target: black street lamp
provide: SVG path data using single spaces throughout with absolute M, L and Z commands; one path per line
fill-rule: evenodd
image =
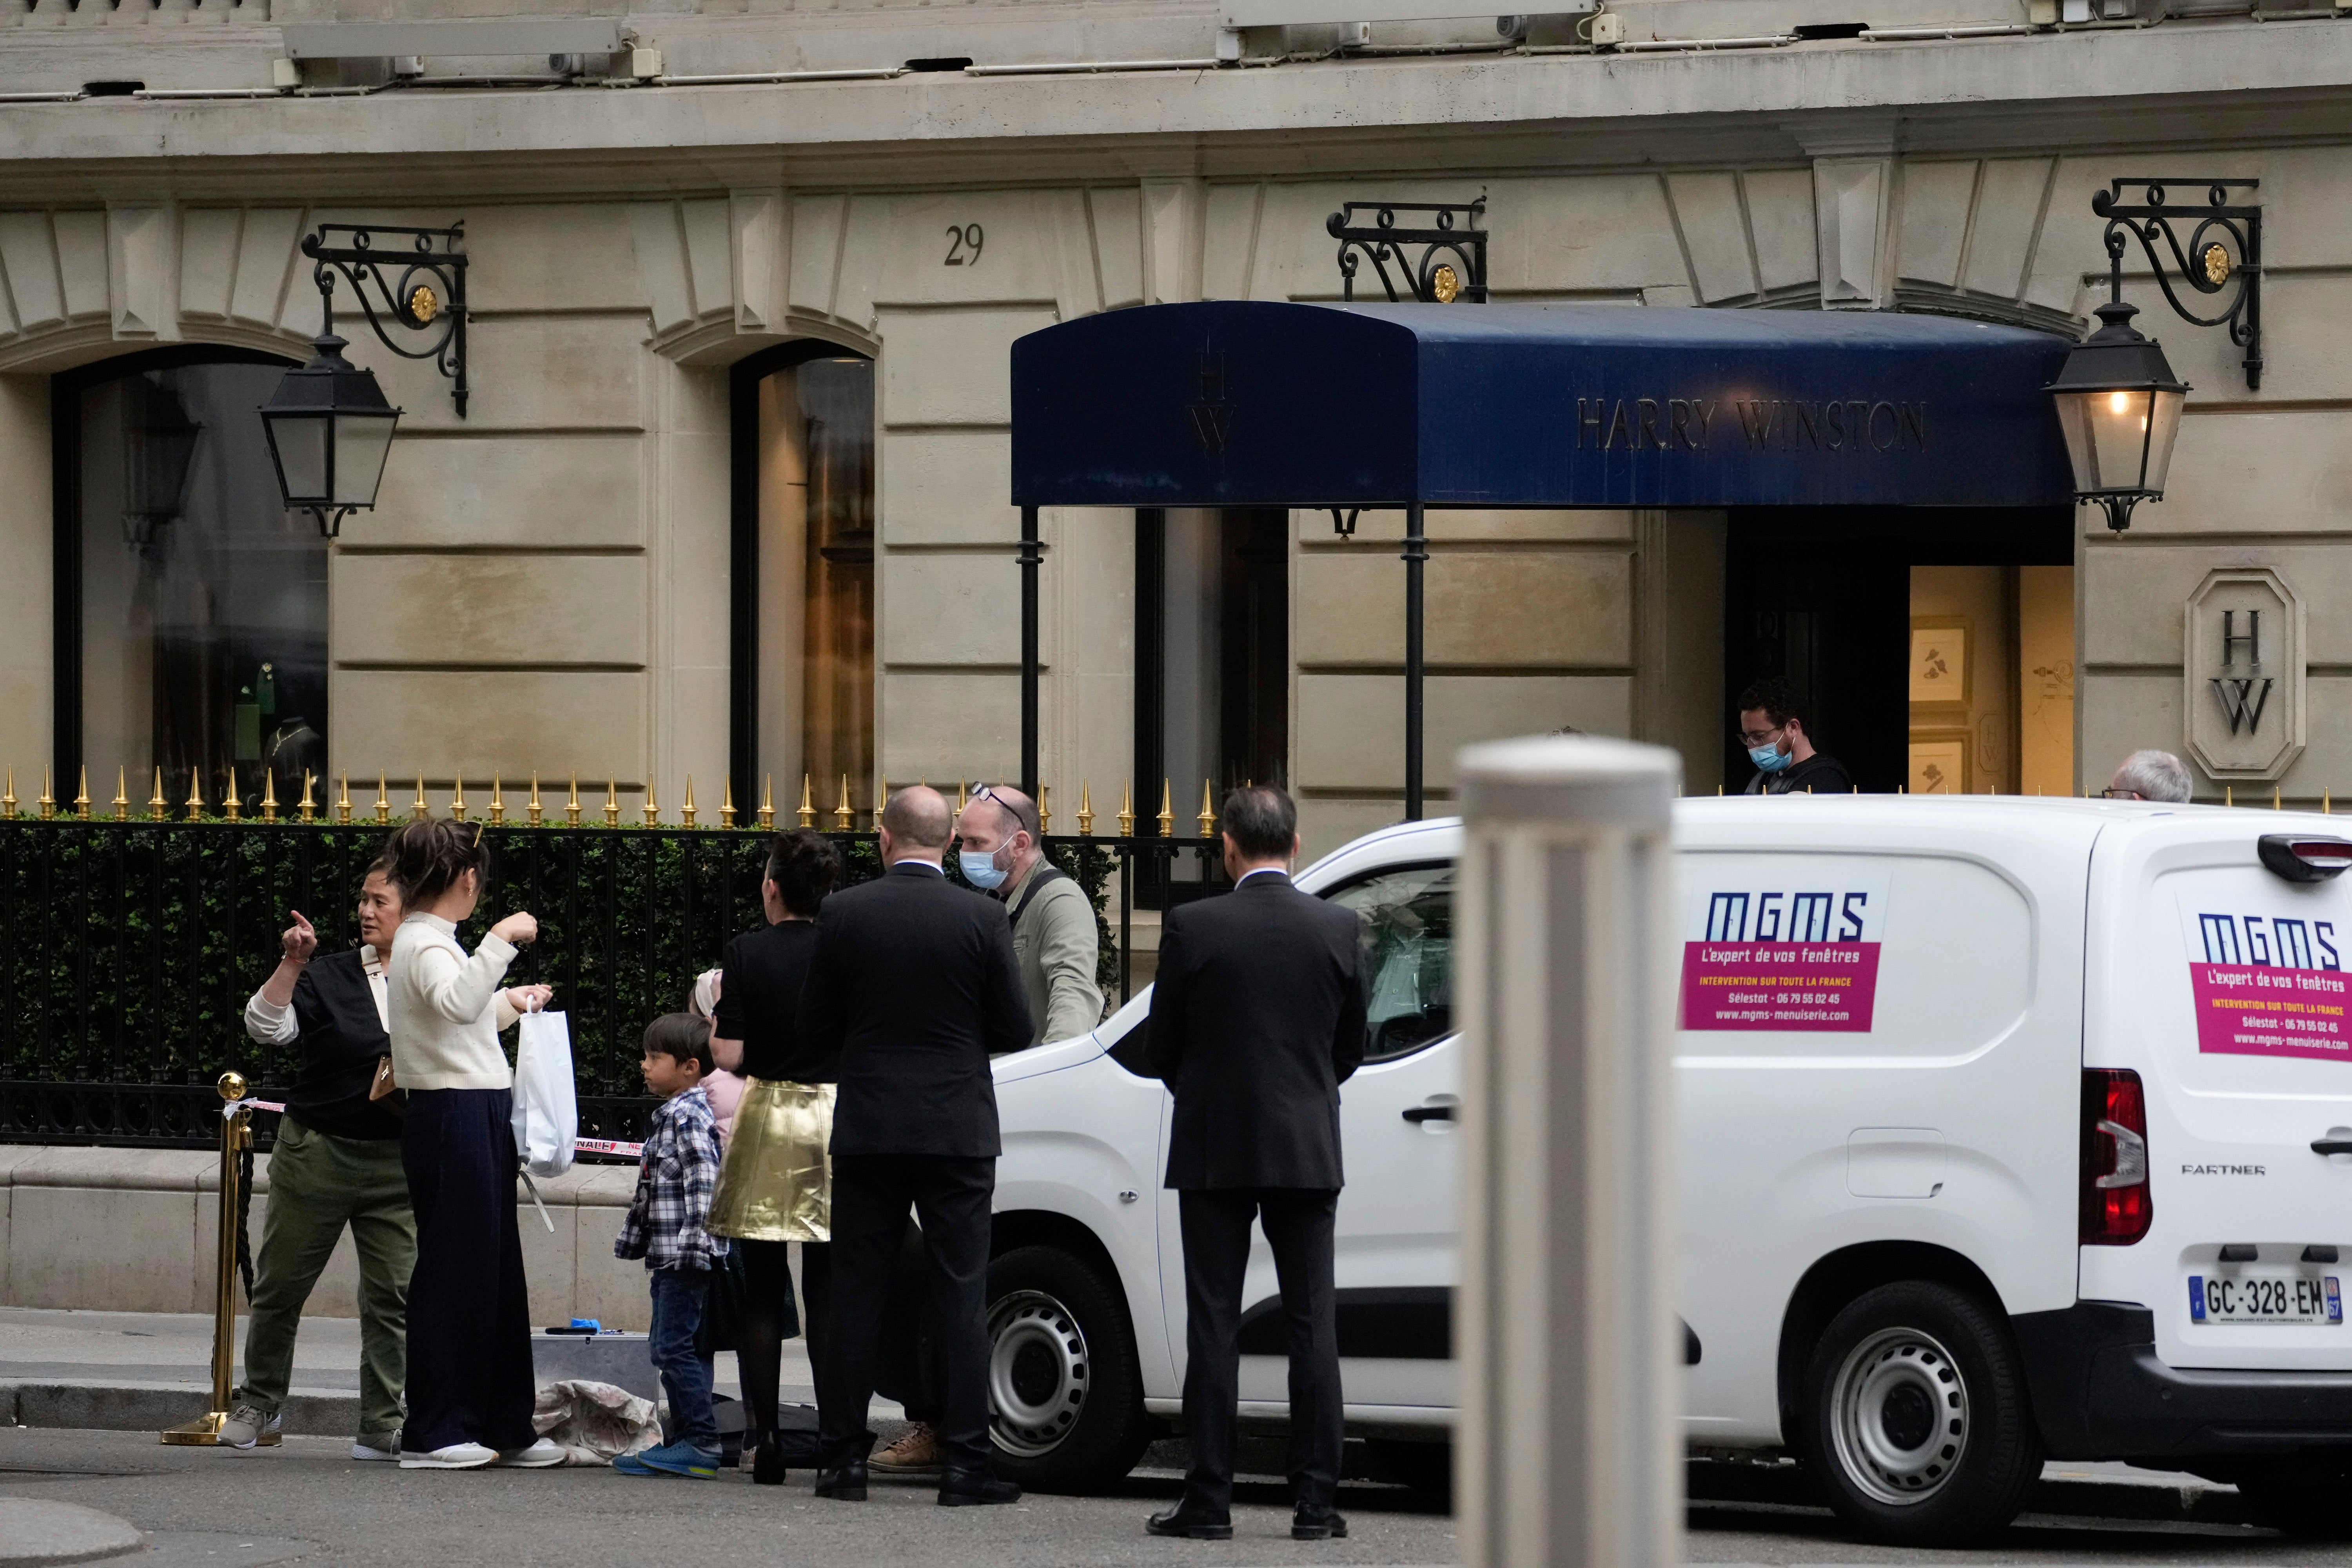
M 373 509 L 400 410 L 389 405 L 373 372 L 352 364 L 341 354 L 348 342 L 334 332 L 333 291 L 338 272 L 350 280 L 367 321 L 386 348 L 405 358 L 430 359 L 451 383 L 456 411 L 464 417 L 467 391 L 465 349 L 467 255 L 458 249 L 463 226 L 437 229 L 322 224 L 300 247 L 314 261 L 314 280 L 321 295 L 325 324 L 310 362 L 285 374 L 270 403 L 260 410 L 286 507 L 311 511 L 325 536 L 335 537 L 351 510 Z M 400 236 L 413 242 L 410 253 L 388 257 L 373 248 L 377 235 Z M 410 332 L 427 334 L 420 348 L 408 348 L 386 331 L 386 318 Z M 341 247 L 326 243 L 335 234 L 348 238 Z M 389 270 L 395 259 L 403 267 L 396 279 Z
M 2094 212 L 2108 220 L 2104 239 L 2110 260 L 2110 301 L 2095 310 L 2102 325 L 2073 351 L 2050 387 L 2074 470 L 2077 500 L 2099 504 L 2112 531 L 2124 531 L 2138 501 L 2161 499 L 2188 385 L 2176 376 L 2158 344 L 2129 325 L 2137 310 L 2122 300 L 2122 260 L 2130 240 L 2138 240 L 2168 303 L 2192 325 L 2227 327 L 2231 342 L 2245 349 L 2244 369 L 2250 389 L 2258 388 L 2263 363 L 2260 342 L 2261 210 L 2251 203 L 2232 204 L 2231 192 L 2258 187 L 2254 180 L 2169 180 L 2124 176 L 2093 196 Z M 2172 272 L 2193 296 L 2213 297 L 2221 307 L 2213 316 L 2197 315 L 2176 289 Z M 2203 186 L 2204 205 L 2183 205 L 2170 200 L 2167 185 Z M 2172 224 L 2197 218 L 2185 248 Z M 2126 191 L 2137 191 L 2141 200 L 2126 202 Z M 2159 239 L 2173 263 L 2168 271 Z
M 2074 470 L 2077 500 L 2101 505 L 2112 531 L 2127 530 L 2133 508 L 2142 500 L 2161 500 L 2187 385 L 2176 377 L 2158 344 L 2128 324 L 2137 308 L 2121 300 L 2118 284 L 2116 297 L 2096 310 L 2103 325 L 2072 352 L 2050 387 Z
M 330 330 L 314 340 L 315 357 L 302 367 L 286 373 L 270 404 L 260 411 L 285 504 L 290 510 L 310 510 L 326 537 L 337 536 L 341 520 L 352 510 L 373 509 L 394 428 L 403 411 L 389 405 L 372 371 L 352 366 L 341 353 L 347 342 Z

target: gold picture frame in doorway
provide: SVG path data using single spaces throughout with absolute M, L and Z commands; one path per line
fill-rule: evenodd
M 1969 702 L 1969 647 L 1972 628 L 1968 617 L 1912 617 L 1906 686 L 1909 702 L 1963 707 Z
M 1970 793 L 1970 734 L 1965 727 L 1911 731 L 1908 740 L 1907 790 L 1912 795 L 1962 795 Z

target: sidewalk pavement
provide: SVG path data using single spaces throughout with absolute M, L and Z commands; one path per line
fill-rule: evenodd
M 0 1425 L 121 1430 L 159 1430 L 201 1415 L 209 1404 L 213 1320 L 207 1315 L 0 1309 Z M 294 1380 L 284 1411 L 287 1432 L 345 1437 L 356 1431 L 360 1326 L 354 1319 L 307 1318 L 297 1340 Z M 793 1340 L 782 1346 L 782 1399 L 814 1405 L 816 1395 L 803 1341 Z M 715 1392 L 740 1398 L 740 1378 L 732 1352 L 717 1357 Z M 903 1422 L 900 1406 L 877 1399 L 871 1409 L 875 1421 Z M 241 1353 L 248 1320 L 238 1318 L 236 1346 Z

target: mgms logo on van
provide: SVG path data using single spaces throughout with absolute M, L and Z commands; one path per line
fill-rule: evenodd
M 1881 945 L 1886 921 L 1889 878 L 1883 875 L 1806 879 L 1783 886 L 1717 884 L 1694 887 L 1686 922 L 1680 1027 L 1692 1030 L 1801 1030 L 1867 1032 L 1871 1029 Z
M 2182 890 L 2179 902 L 2195 1007 L 2200 1052 L 2352 1061 L 2352 978 L 2343 973 L 2336 926 L 2345 908 L 2341 894 L 2297 900 L 2293 913 L 2217 907 L 2214 894 Z

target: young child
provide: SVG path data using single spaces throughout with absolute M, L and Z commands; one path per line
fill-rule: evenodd
M 663 1446 L 614 1460 L 614 1468 L 627 1474 L 714 1479 L 722 1453 L 712 1409 L 713 1366 L 710 1358 L 696 1355 L 695 1344 L 714 1265 L 727 1255 L 729 1242 L 706 1231 L 721 1156 L 702 1079 L 712 1070 L 709 1023 L 690 1014 L 668 1014 L 656 1019 L 645 1033 L 641 1069 L 648 1091 L 663 1098 L 643 1150 L 636 1189 L 614 1250 L 616 1258 L 645 1258 L 651 1275 L 652 1319 L 649 1350 L 669 1399 L 672 1440 Z

